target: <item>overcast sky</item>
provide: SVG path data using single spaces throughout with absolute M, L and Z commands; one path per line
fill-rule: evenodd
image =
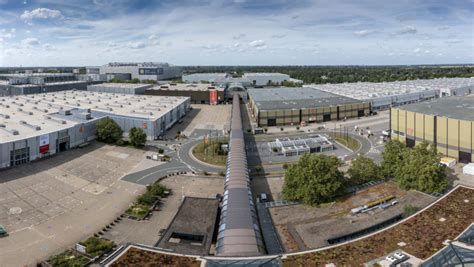
M 180 65 L 342 65 L 423 64 L 474 63 L 474 0 L 253 0 L 158 0 L 154 1 L 112 0 L 75 1 L 45 0 L 0 0 L 0 66 L 47 66 L 100 65 L 115 61 L 160 61 Z

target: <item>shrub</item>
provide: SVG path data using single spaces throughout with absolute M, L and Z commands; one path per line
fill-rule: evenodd
M 129 134 L 130 143 L 135 147 L 140 147 L 144 146 L 146 142 L 147 136 L 143 129 L 141 128 L 134 127 L 130 129 Z
M 95 237 L 91 237 L 86 240 L 86 241 L 79 243 L 82 245 L 86 247 L 86 252 L 91 255 L 96 256 L 102 255 L 102 254 L 111 249 L 114 247 L 114 242 L 107 240 Z
M 103 142 L 110 143 L 115 143 L 119 140 L 122 139 L 123 133 L 122 129 L 119 126 L 115 121 L 107 117 L 101 120 L 96 124 L 97 136 L 98 140 Z
M 159 154 L 163 154 L 164 153 L 164 149 L 163 148 L 159 148 L 158 151 Z

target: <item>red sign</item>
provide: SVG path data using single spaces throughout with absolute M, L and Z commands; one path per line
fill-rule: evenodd
M 39 147 L 39 152 L 42 154 L 48 153 L 49 151 L 49 144 L 44 145 Z
M 210 90 L 209 93 L 209 101 L 210 105 L 216 105 L 217 103 L 217 96 L 218 98 L 217 90 Z

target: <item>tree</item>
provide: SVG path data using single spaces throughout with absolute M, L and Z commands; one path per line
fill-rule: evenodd
M 397 140 L 390 140 L 386 143 L 383 153 L 382 151 L 382 156 L 383 160 L 381 165 L 381 169 L 384 176 L 389 177 L 393 177 L 397 168 L 401 165 L 403 158 L 404 151 L 408 150 L 407 149 L 404 144 Z
M 344 174 L 337 169 L 342 164 L 336 157 L 323 155 L 309 154 L 305 154 L 300 158 L 298 162 L 289 166 L 285 171 L 285 175 L 283 189 L 282 193 L 284 198 L 290 200 L 301 200 L 306 204 L 311 205 L 315 205 L 332 200 L 343 188 L 344 184 Z
M 98 140 L 101 141 L 108 143 L 114 143 L 122 139 L 123 134 L 122 130 L 116 122 L 110 118 L 108 118 L 108 117 L 101 120 L 96 124 L 97 136 Z
M 349 168 L 348 173 L 350 177 L 350 182 L 353 184 L 361 184 L 369 181 L 378 180 L 383 178 L 383 174 L 381 172 L 381 168 L 371 159 L 367 157 L 363 156 L 359 156 L 352 162 L 352 166 Z
M 141 128 L 134 127 L 130 129 L 129 134 L 130 143 L 135 147 L 140 147 L 144 146 L 146 142 L 147 136 L 143 129 Z
M 409 149 L 405 150 L 401 164 L 402 167 L 398 168 L 395 172 L 395 177 L 397 185 L 401 188 L 406 190 L 413 189 L 428 193 L 436 192 L 440 193 L 444 191 L 448 185 L 448 181 L 446 173 L 446 167 L 440 163 L 440 157 L 436 150 L 437 149 L 424 141 L 413 149 Z

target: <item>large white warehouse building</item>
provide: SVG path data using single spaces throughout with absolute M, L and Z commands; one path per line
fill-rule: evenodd
M 308 85 L 327 92 L 369 102 L 371 103 L 372 110 L 378 110 L 387 109 L 393 106 L 397 106 L 445 96 L 458 95 L 466 95 L 474 92 L 474 78 L 441 78 L 443 79 L 414 80 L 393 82 L 373 83 L 364 82 L 354 83 L 328 84 Z
M 96 134 L 96 121 L 108 117 L 116 121 L 126 134 L 133 127 L 140 127 L 145 131 L 149 139 L 154 139 L 160 136 L 182 117 L 186 114 L 190 107 L 189 97 L 136 96 L 132 95 L 78 91 L 64 91 L 64 92 L 8 97 L 0 97 L 0 168 L 11 167 L 61 152 L 80 145 L 94 139 Z

